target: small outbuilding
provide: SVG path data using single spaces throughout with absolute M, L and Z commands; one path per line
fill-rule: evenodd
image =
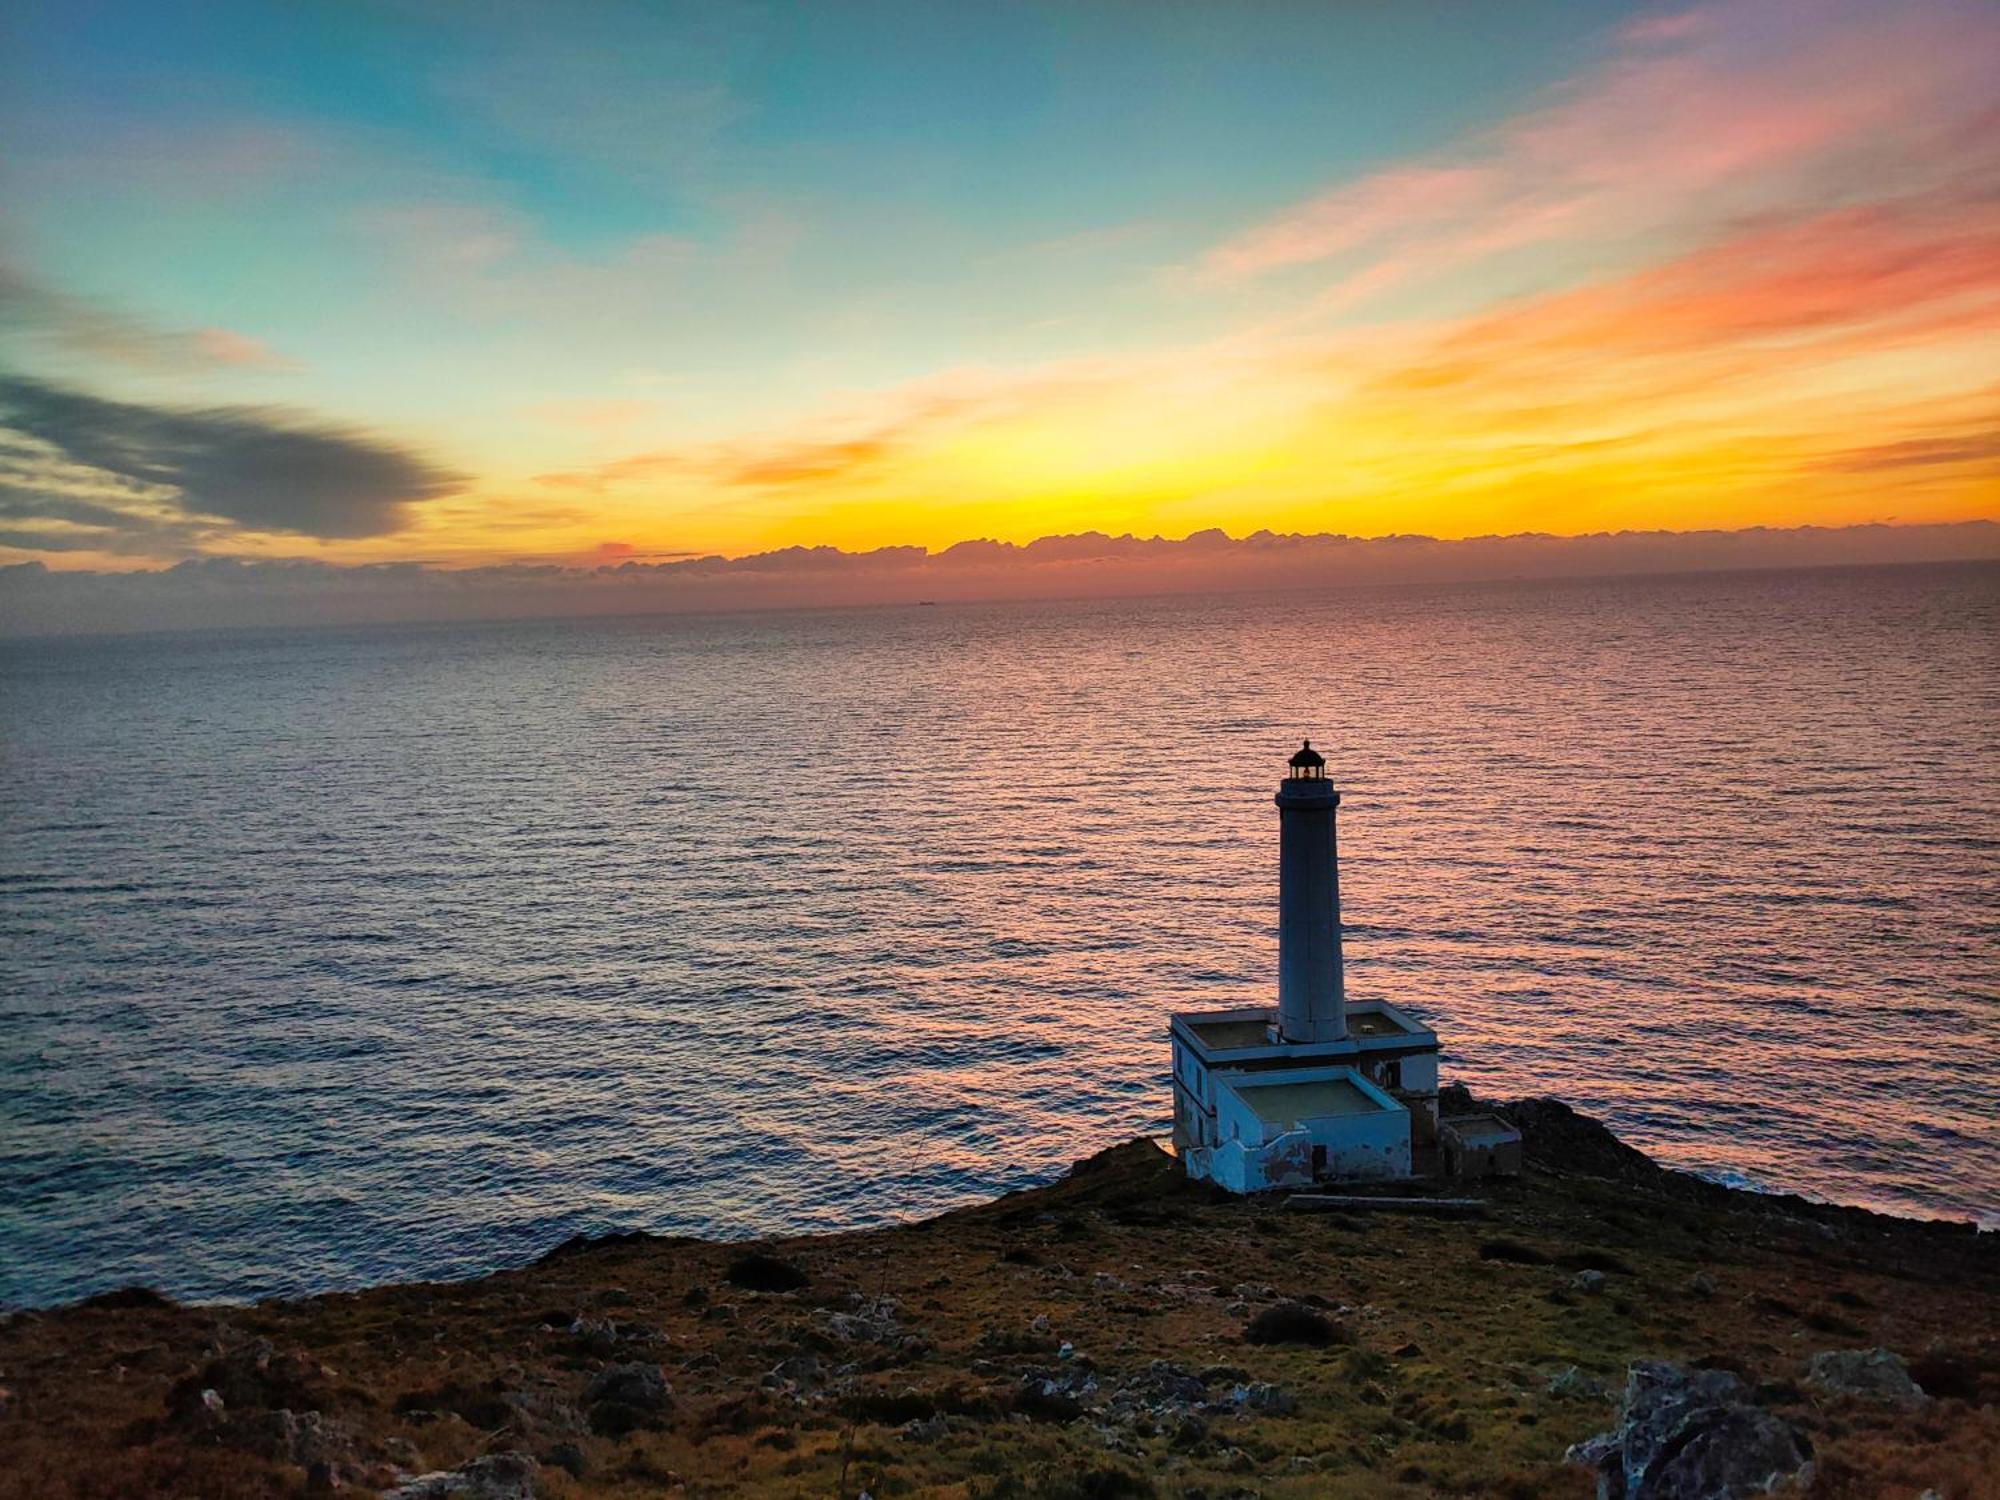
M 1439 1140 L 1444 1168 L 1449 1175 L 1462 1178 L 1513 1177 L 1521 1174 L 1523 1162 L 1522 1136 L 1519 1130 L 1495 1113 L 1478 1113 L 1443 1117 L 1439 1123 Z

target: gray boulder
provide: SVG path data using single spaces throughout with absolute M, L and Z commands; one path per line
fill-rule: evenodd
M 1864 1350 L 1829 1351 L 1814 1355 L 1808 1365 L 1807 1382 L 1828 1393 L 1885 1401 L 1908 1408 L 1922 1406 L 1929 1397 L 1912 1378 L 1901 1358 L 1885 1348 Z
M 383 1500 L 534 1500 L 536 1465 L 528 1456 L 516 1452 L 483 1456 L 454 1469 L 419 1476 L 384 1494 Z
M 601 1435 L 622 1436 L 641 1427 L 657 1427 L 672 1407 L 672 1388 L 658 1365 L 639 1363 L 609 1365 L 594 1376 L 584 1392 L 590 1430 Z
M 1750 1403 L 1742 1382 L 1730 1372 L 1693 1370 L 1663 1362 L 1645 1361 L 1630 1365 L 1620 1426 L 1569 1449 L 1568 1460 L 1596 1467 L 1599 1473 L 1598 1500 L 1731 1500 L 1771 1492 L 1801 1473 L 1811 1458 L 1810 1441 L 1787 1421 Z
M 1582 1371 L 1574 1364 L 1555 1372 L 1548 1380 L 1545 1389 L 1549 1395 L 1564 1399 L 1576 1399 L 1594 1401 L 1609 1401 L 1615 1393 L 1606 1383 Z
M 1296 1397 L 1282 1386 L 1267 1382 L 1255 1382 L 1233 1388 L 1230 1398 L 1233 1404 L 1267 1415 L 1282 1416 L 1294 1413 L 1298 1405 Z

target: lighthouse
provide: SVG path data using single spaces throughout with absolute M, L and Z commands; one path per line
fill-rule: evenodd
M 1416 1017 L 1382 999 L 1350 1000 L 1346 993 L 1335 818 L 1341 801 L 1322 754 L 1307 739 L 1290 758 L 1278 789 L 1278 941 L 1275 1001 L 1172 1015 L 1169 1032 L 1173 1056 L 1174 1144 L 1190 1175 L 1238 1192 L 1304 1187 L 1323 1182 L 1408 1177 L 1438 1144 L 1438 1037 Z
M 1347 1037 L 1335 822 L 1340 796 L 1326 774 L 1324 759 L 1307 739 L 1289 761 L 1290 772 L 1275 796 L 1280 818 L 1279 935 L 1279 1034 L 1286 1043 L 1334 1042 Z

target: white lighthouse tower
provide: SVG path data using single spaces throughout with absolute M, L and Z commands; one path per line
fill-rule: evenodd
M 1290 773 L 1274 798 L 1280 812 L 1279 1035 L 1287 1043 L 1342 1041 L 1347 1037 L 1335 819 L 1340 798 L 1326 774 L 1324 760 L 1307 739 L 1290 761 Z
M 1275 799 L 1279 812 L 1279 945 L 1277 1003 L 1173 1015 L 1174 1140 L 1189 1173 L 1242 1193 L 1332 1180 L 1404 1177 L 1437 1140 L 1438 1037 L 1421 1023 L 1383 1000 L 1348 1002 L 1345 986 L 1335 821 L 1340 797 L 1309 739 L 1292 757 Z

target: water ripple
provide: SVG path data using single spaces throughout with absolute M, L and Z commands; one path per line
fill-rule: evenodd
M 478 1272 L 614 1226 L 735 1236 L 889 1222 L 1018 1187 L 1109 1141 L 1166 1124 L 1166 1013 L 1269 998 L 1274 964 L 1275 777 L 1299 732 L 1327 748 L 1345 795 L 1341 830 L 1352 987 L 1426 1015 L 1446 1038 L 1448 1071 L 1485 1092 L 1558 1092 L 1668 1160 L 1727 1179 L 1907 1212 L 2000 1218 L 2000 1133 L 1992 1126 L 2000 967 L 1999 570 L 1942 568 L 1287 596 L 199 636 L 10 645 L 0 664 L 0 1302 L 39 1303 L 139 1279 L 187 1296 L 237 1297 Z

